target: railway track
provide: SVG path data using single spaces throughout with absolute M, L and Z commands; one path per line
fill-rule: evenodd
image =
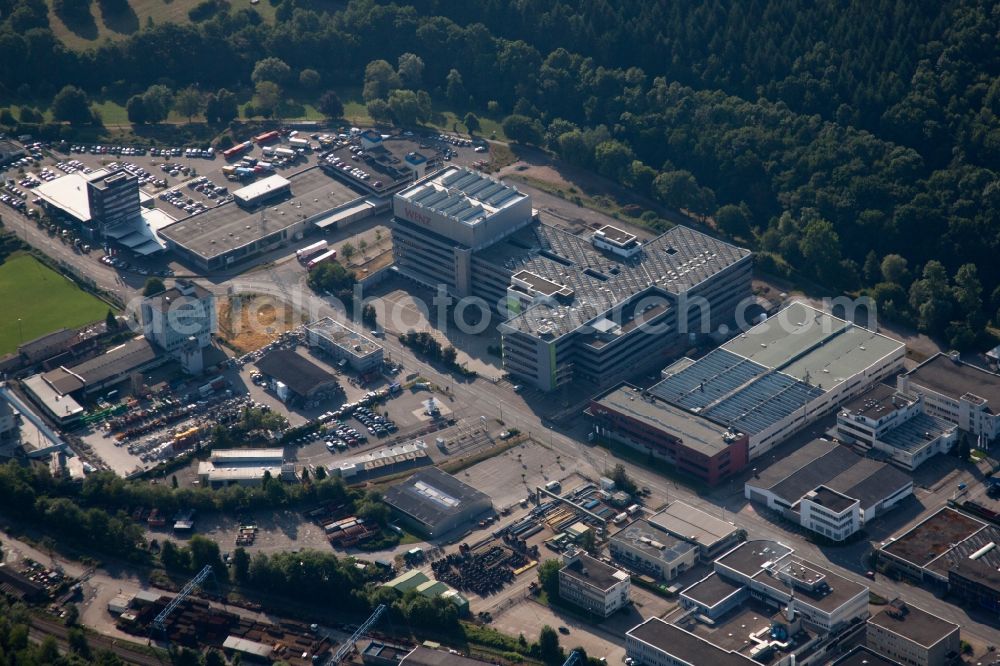
M 160 656 L 151 654 L 138 647 L 121 640 L 99 634 L 88 632 L 87 639 L 92 651 L 105 650 L 112 652 L 128 664 L 133 664 L 137 666 L 164 666 L 170 663 L 166 655 Z M 69 652 L 68 634 L 70 629 L 59 622 L 32 614 L 29 632 L 29 637 L 39 642 L 50 636 L 55 638 L 62 652 Z

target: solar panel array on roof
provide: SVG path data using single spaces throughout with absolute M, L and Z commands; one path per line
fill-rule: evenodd
M 716 349 L 695 363 L 653 386 L 649 391 L 655 396 L 689 410 L 702 408 L 723 397 L 753 379 L 768 371 L 765 367 L 722 349 Z
M 773 424 L 783 419 L 813 400 L 823 395 L 824 391 L 781 373 L 773 373 L 762 377 L 731 395 L 702 413 L 702 415 L 751 435 L 758 434 Z

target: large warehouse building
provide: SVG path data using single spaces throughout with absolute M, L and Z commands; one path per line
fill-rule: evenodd
M 746 482 L 745 497 L 764 505 L 805 528 L 831 539 L 841 541 L 857 531 L 872 520 L 913 494 L 913 478 L 889 464 L 860 456 L 849 447 L 830 441 L 817 439 L 801 447 Z
M 202 270 L 218 270 L 279 247 L 288 242 L 301 239 L 315 221 L 326 218 L 330 212 L 360 197 L 357 192 L 332 179 L 318 167 L 311 167 L 287 177 L 271 176 L 239 190 L 238 203 L 223 204 L 203 213 L 186 218 L 163 229 L 160 233 L 169 248 Z
M 488 496 L 456 478 L 433 466 L 416 473 L 406 480 L 388 489 L 384 495 L 384 501 L 409 524 L 429 538 L 435 538 L 471 522 L 483 513 L 492 510 L 492 501 Z
M 797 301 L 768 319 L 695 361 L 685 358 L 664 370 L 665 379 L 648 390 L 652 396 L 749 436 L 749 460 L 757 458 L 820 416 L 829 412 L 842 402 L 863 392 L 901 367 L 905 350 L 902 343 Z
M 453 297 L 477 296 L 507 319 L 501 326 L 504 370 L 521 380 L 548 391 L 577 379 L 605 386 L 640 365 L 666 361 L 687 341 L 686 332 L 707 333 L 732 320 L 736 305 L 750 294 L 751 252 L 681 226 L 645 243 L 626 231 L 608 225 L 584 238 L 540 221 L 527 194 L 479 173 L 451 165 L 419 181 L 394 196 L 394 251 L 397 271 L 434 289 L 443 284 Z

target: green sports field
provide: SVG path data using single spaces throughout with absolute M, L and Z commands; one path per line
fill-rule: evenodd
M 103 319 L 109 309 L 108 305 L 83 290 L 30 255 L 22 254 L 9 257 L 0 267 L 0 354 L 15 351 L 20 342 L 27 341 L 61 328 L 74 328 Z

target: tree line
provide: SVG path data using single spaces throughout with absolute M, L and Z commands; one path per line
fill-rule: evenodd
M 406 6 L 355 0 L 336 12 L 318 11 L 305 0 L 281 0 L 272 26 L 251 8 L 219 10 L 192 25 L 150 25 L 130 37 L 81 52 L 69 51 L 51 34 L 42 0 L 29 0 L 10 7 L 0 27 L 0 82 L 18 97 L 59 97 L 57 118 L 69 119 L 87 94 L 134 99 L 135 110 L 162 116 L 163 87 L 229 99 L 217 120 L 234 117 L 230 90 L 252 90 L 253 105 L 266 107 L 289 87 L 362 85 L 371 115 L 405 124 L 424 122 L 432 99 L 446 100 L 453 108 L 506 116 L 504 130 L 513 141 L 541 146 L 667 205 L 713 221 L 721 231 L 760 250 L 761 265 L 771 272 L 812 278 L 833 288 L 871 294 L 893 315 L 961 347 L 976 345 L 984 324 L 1000 319 L 1000 178 L 995 170 L 1000 151 L 1000 49 L 989 47 L 1000 28 L 1000 16 L 986 0 L 955 0 L 912 7 L 876 0 L 875 4 L 821 0 L 804 9 L 788 0 L 698 2 L 602 3 L 585 0 L 514 4 L 485 0 L 460 4 L 420 0 Z M 897 255 L 907 261 L 907 281 L 886 280 L 880 264 Z M 60 91 L 69 82 L 80 89 Z

